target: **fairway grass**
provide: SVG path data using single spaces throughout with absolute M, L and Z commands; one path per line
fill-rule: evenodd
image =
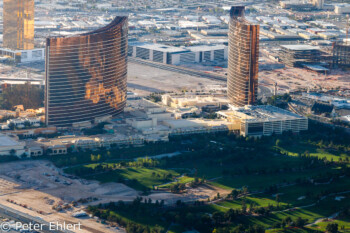
M 128 221 L 139 224 L 146 227 L 148 226 L 151 229 L 156 228 L 154 227 L 159 226 L 165 229 L 169 228 L 169 224 L 164 221 L 160 221 L 159 219 L 155 219 L 154 217 L 145 215 L 140 216 L 136 214 L 137 215 L 133 214 L 133 215 L 121 212 L 119 212 L 111 211 L 111 215 L 114 215 Z
M 253 208 L 266 207 L 265 215 L 257 215 L 263 212 L 262 208 L 253 214 L 247 213 L 240 214 L 233 221 L 232 227 L 242 224 L 246 226 L 261 225 L 270 233 L 281 232 L 311 233 L 324 232 L 328 223 L 319 220 L 328 218 L 339 212 L 345 207 L 350 208 L 350 193 L 340 193 L 346 191 L 350 191 L 350 180 L 344 168 L 349 165 L 346 154 L 328 149 L 321 143 L 319 147 L 306 140 L 298 141 L 288 140 L 280 144 L 270 140 L 267 144 L 260 147 L 247 148 L 242 141 L 237 148 L 232 148 L 225 153 L 220 152 L 223 146 L 216 143 L 211 143 L 209 149 L 217 145 L 218 149 L 208 153 L 204 150 L 184 153 L 177 158 L 161 159 L 151 166 L 128 163 L 114 163 L 110 160 L 106 161 L 111 163 L 100 163 L 105 169 L 98 168 L 99 162 L 81 166 L 92 168 L 96 171 L 105 171 L 100 173 L 86 175 L 82 178 L 98 180 L 103 183 L 110 182 L 120 182 L 137 190 L 144 191 L 156 188 L 170 189 L 175 183 L 186 184 L 192 182 L 197 178 L 205 180 L 209 184 L 219 188 L 228 190 L 248 188 L 248 195 L 234 200 L 217 200 L 200 205 L 191 205 L 192 214 L 201 213 L 212 215 L 216 212 L 226 213 L 230 209 L 242 210 L 243 202 L 248 210 L 253 204 Z M 157 225 L 169 230 L 168 232 L 176 233 L 188 230 L 179 225 L 172 225 L 161 216 L 156 219 L 140 214 L 136 216 L 130 215 L 116 211 L 115 215 L 152 228 Z M 306 220 L 310 225 L 300 228 L 270 229 L 278 226 L 286 217 L 290 217 L 294 222 L 298 217 Z M 350 224 L 349 219 L 345 219 L 341 218 L 334 220 L 339 226 L 339 232 L 350 232 Z M 73 174 L 82 170 L 77 167 L 72 167 L 64 171 Z M 341 201 L 336 200 L 336 196 L 344 196 Z M 278 193 L 278 204 L 275 198 Z M 335 163 L 341 159 L 343 163 Z
M 183 227 L 178 225 L 173 225 L 168 229 L 167 233 L 182 233 L 186 231 L 187 230 Z
M 98 174 L 94 174 L 85 176 L 83 178 L 96 180 L 102 183 L 113 182 L 120 182 L 124 183 L 132 188 L 140 191 L 144 191 L 148 189 L 152 189 L 154 186 L 166 183 L 172 181 L 172 178 L 168 177 L 175 177 L 181 175 L 177 172 L 172 170 L 167 170 L 156 168 L 122 168 Z
M 339 219 L 335 220 L 326 220 L 322 222 L 315 224 L 311 226 L 308 226 L 307 229 L 314 230 L 316 230 L 324 232 L 326 231 L 326 228 L 329 223 L 337 223 L 339 228 L 338 232 L 350 232 L 350 219 Z
M 340 158 L 344 159 L 347 157 L 346 154 L 340 154 L 338 155 L 334 153 L 336 152 L 331 153 L 323 149 L 318 148 L 315 146 L 307 144 L 298 143 L 296 144 L 285 146 L 276 146 L 275 148 L 279 149 L 281 152 L 286 153 L 291 156 L 297 156 L 306 152 L 309 152 L 310 156 L 316 157 L 321 158 L 319 159 L 325 158 L 330 161 L 332 160 L 335 161 L 339 161 Z
M 277 202 L 274 200 L 266 198 L 258 197 L 253 197 L 249 196 L 244 198 L 245 200 L 246 205 L 249 207 L 250 203 L 254 203 L 254 206 L 257 207 L 266 207 L 270 205 L 275 206 L 277 206 Z M 242 203 L 243 199 L 235 199 L 237 200 L 233 200 L 225 201 L 217 203 L 219 205 L 228 208 L 237 209 L 241 209 L 242 207 Z M 282 207 L 282 208 L 287 206 L 288 205 L 287 203 L 279 202 L 279 206 Z
M 329 168 L 323 168 L 323 170 L 317 169 L 309 170 L 301 172 L 290 172 L 271 174 L 247 175 L 243 175 L 231 177 L 223 177 L 210 182 L 211 184 L 220 188 L 229 189 L 240 189 L 244 186 L 247 186 L 250 191 L 261 191 L 272 185 L 275 185 L 289 183 L 294 183 L 298 179 L 307 179 L 328 172 L 334 172 L 334 170 Z
M 162 185 L 156 186 L 159 188 L 169 188 L 173 185 L 177 183 L 185 184 L 193 182 L 195 179 L 191 177 L 185 176 L 181 176 L 183 177 L 175 178 L 177 179 L 173 182 L 167 183 Z

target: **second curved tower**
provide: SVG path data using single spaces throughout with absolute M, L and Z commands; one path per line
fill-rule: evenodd
M 258 69 L 259 47 L 259 25 L 253 24 L 244 18 L 244 6 L 236 6 L 231 8 L 230 12 L 229 35 L 229 44 L 228 67 L 228 75 L 227 79 L 228 97 L 231 104 L 236 107 L 242 107 L 246 105 L 252 105 L 257 101 L 258 81 Z

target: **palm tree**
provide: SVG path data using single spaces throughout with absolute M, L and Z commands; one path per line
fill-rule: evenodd
M 12 149 L 9 151 L 10 155 L 11 156 L 15 156 L 16 154 L 16 150 Z
M 279 207 L 280 198 L 279 194 L 276 194 L 276 197 L 277 207 Z

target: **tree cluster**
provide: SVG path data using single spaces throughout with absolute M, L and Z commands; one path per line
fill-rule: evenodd
M 38 108 L 43 107 L 44 95 L 44 90 L 41 88 L 37 86 L 26 83 L 27 84 L 20 85 L 16 85 L 8 87 L 3 89 L 3 91 L 0 95 L 0 109 L 13 110 L 13 107 L 17 105 L 23 105 L 24 109 Z
M 248 226 L 240 225 L 232 230 L 232 226 L 238 219 L 242 212 L 239 210 L 229 209 L 226 213 L 219 212 L 215 212 L 211 215 L 201 210 L 205 206 L 203 202 L 196 202 L 192 205 L 177 201 L 175 206 L 164 206 L 164 202 L 154 202 L 150 199 L 145 199 L 138 197 L 131 203 L 125 203 L 121 201 L 103 206 L 102 205 L 95 207 L 89 206 L 88 211 L 93 215 L 111 222 L 115 222 L 126 228 L 128 233 L 155 232 L 165 232 L 165 228 L 160 226 L 166 226 L 172 223 L 180 225 L 189 230 L 196 230 L 203 233 L 222 232 L 228 232 L 239 233 L 243 232 L 252 233 L 261 233 L 265 232 L 264 228 L 258 225 Z M 158 226 L 154 227 L 146 226 L 142 224 L 131 221 L 121 216 L 132 216 L 132 219 L 138 219 L 142 222 L 147 222 L 147 219 L 150 218 L 158 222 Z M 223 231 L 226 229 L 231 229 L 227 231 Z

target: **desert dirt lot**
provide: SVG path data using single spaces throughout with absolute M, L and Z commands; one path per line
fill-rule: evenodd
M 327 75 L 313 72 L 304 69 L 287 67 L 283 69 L 278 69 L 271 71 L 263 71 L 259 73 L 259 85 L 271 87 L 272 88 L 274 83 L 277 82 L 279 90 L 283 92 L 294 90 L 301 88 L 318 89 L 323 88 L 327 89 L 342 88 L 349 88 L 350 84 L 350 73 L 345 71 L 335 70 L 328 74 Z
M 66 222 L 75 223 L 82 222 L 83 230 L 78 232 L 92 232 L 96 233 L 109 232 L 125 232 L 121 229 L 111 228 L 96 221 L 96 219 L 90 218 L 83 218 L 79 219 L 71 216 L 73 213 L 83 209 L 90 205 L 94 205 L 101 203 L 115 202 L 120 200 L 129 201 L 140 195 L 140 193 L 120 183 L 109 183 L 101 184 L 95 181 L 90 181 L 84 180 L 64 174 L 61 169 L 56 168 L 53 164 L 48 161 L 39 160 L 35 161 L 23 161 L 0 164 L 0 204 L 4 205 L 35 217 L 39 217 L 48 222 Z M 209 197 L 215 197 L 219 191 L 222 195 L 229 191 L 205 186 L 194 189 L 190 189 L 187 193 L 180 195 L 164 192 L 154 192 L 146 197 L 155 200 L 163 200 L 168 204 L 172 204 L 180 199 L 183 201 L 205 200 Z M 63 206 L 69 204 L 69 208 L 62 211 L 53 210 L 53 206 Z M 79 203 L 74 207 L 70 204 L 81 199 L 89 199 L 89 203 Z
M 325 74 L 321 73 L 314 72 L 306 69 L 284 66 L 286 67 L 278 69 L 270 70 L 263 70 L 259 72 L 259 86 L 267 87 L 272 90 L 275 82 L 277 83 L 279 92 L 284 93 L 295 90 L 307 88 L 311 90 L 316 89 L 326 89 L 328 90 L 336 88 L 340 89 L 343 88 L 350 88 L 350 71 L 343 71 L 339 69 L 332 69 Z M 265 61 L 258 63 L 261 65 L 265 63 L 273 66 L 280 63 L 270 60 L 264 53 L 261 58 Z
M 313 72 L 305 69 L 290 67 L 285 67 L 285 68 L 270 70 L 263 70 L 259 72 L 259 86 L 265 94 L 269 96 L 273 93 L 274 83 L 277 82 L 278 88 L 278 92 L 281 94 L 291 91 L 308 88 L 311 90 L 316 89 L 320 89 L 349 88 L 350 84 L 350 71 L 332 70 L 327 74 Z M 197 77 L 173 72 L 130 62 L 128 65 L 128 90 L 139 94 L 140 95 L 147 95 L 153 92 L 163 92 L 187 90 L 204 90 L 208 85 L 226 84 L 226 82 Z M 270 60 L 265 56 L 263 56 L 267 63 L 275 64 L 276 62 Z M 222 74 L 228 71 L 227 69 L 223 68 Z
M 140 95 L 147 95 L 153 92 L 165 92 L 185 90 L 200 90 L 204 88 L 208 85 L 222 84 L 226 83 L 220 81 L 212 80 L 205 78 L 196 77 L 189 75 L 182 74 L 165 70 L 159 69 L 152 67 L 129 62 L 128 67 L 128 90 L 134 92 L 138 93 Z

